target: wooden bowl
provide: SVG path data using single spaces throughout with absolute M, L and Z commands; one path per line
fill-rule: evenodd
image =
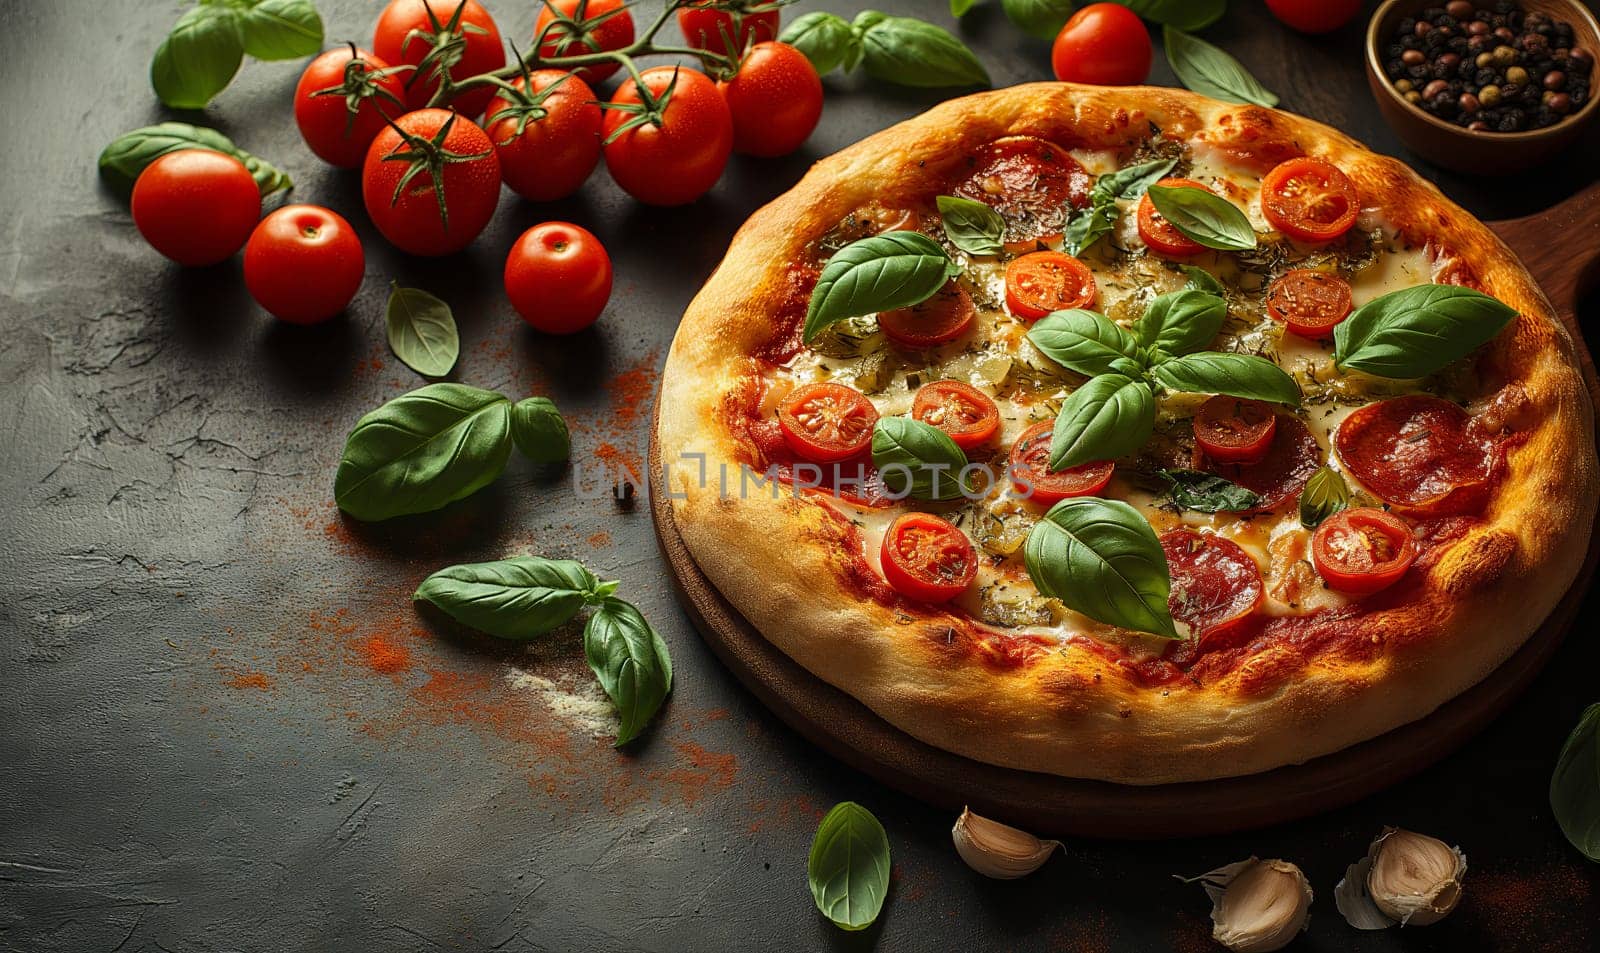
M 1368 81 L 1383 117 L 1411 150 L 1439 166 L 1474 174 L 1493 175 L 1513 172 L 1539 165 L 1574 145 L 1583 129 L 1600 110 L 1595 81 L 1600 78 L 1600 66 L 1591 71 L 1591 93 L 1580 109 L 1555 125 L 1541 129 L 1517 132 L 1472 131 L 1440 119 L 1407 102 L 1384 73 L 1381 49 L 1387 45 L 1399 20 L 1429 7 L 1444 6 L 1444 0 L 1386 0 L 1371 17 L 1366 37 L 1366 69 Z M 1600 26 L 1587 6 L 1575 0 L 1518 0 L 1523 12 L 1541 12 L 1573 26 L 1575 45 L 1600 58 Z

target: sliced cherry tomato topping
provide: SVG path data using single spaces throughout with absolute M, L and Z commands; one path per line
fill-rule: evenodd
M 915 419 L 943 430 L 962 450 L 972 450 L 990 441 L 999 429 L 999 412 L 993 400 L 970 384 L 954 380 L 940 380 L 921 387 L 914 397 L 911 416 Z
M 1306 483 L 1322 464 L 1322 450 L 1315 437 L 1301 421 L 1289 415 L 1277 414 L 1273 435 L 1265 454 L 1258 462 L 1242 464 L 1222 463 L 1211 458 L 1204 450 L 1197 447 L 1196 468 L 1212 472 L 1255 492 L 1262 498 L 1257 512 L 1272 511 L 1297 498 Z
M 1258 463 L 1266 456 L 1276 431 L 1277 416 L 1270 404 L 1217 394 L 1206 401 L 1193 421 L 1193 429 L 1198 446 L 1211 460 L 1223 463 L 1246 464 Z
M 1205 247 L 1182 234 L 1156 210 L 1147 193 L 1141 199 L 1138 207 L 1137 222 L 1138 232 L 1142 241 L 1153 250 L 1162 255 L 1173 257 L 1189 257 L 1205 251 Z M 1191 187 L 1213 191 L 1198 181 L 1184 178 L 1168 178 L 1160 180 L 1157 184 L 1166 187 Z
M 1289 331 L 1310 339 L 1323 339 L 1332 335 L 1334 327 L 1345 319 L 1353 309 L 1352 290 L 1348 282 L 1336 275 L 1309 269 L 1293 269 L 1276 279 L 1269 288 L 1265 304 L 1272 317 L 1286 324 Z
M 1417 547 L 1409 526 L 1397 517 L 1377 508 L 1357 508 L 1341 511 L 1320 525 L 1312 539 L 1312 554 L 1315 567 L 1329 587 L 1341 592 L 1362 595 L 1378 591 L 1398 581 L 1416 559 Z
M 1371 492 L 1403 514 L 1415 516 L 1467 515 L 1479 512 L 1487 501 L 1497 458 L 1494 444 L 1471 427 L 1471 418 L 1461 407 L 1447 400 L 1427 395 L 1414 395 L 1374 403 L 1358 409 L 1341 423 L 1333 443 L 1347 471 Z
M 1262 214 L 1274 228 L 1293 238 L 1309 242 L 1326 242 L 1338 238 L 1353 226 L 1361 205 L 1355 185 L 1345 173 L 1331 163 L 1320 159 L 1300 157 L 1283 162 L 1266 174 L 1260 187 Z
M 1083 166 L 1062 148 L 1050 142 L 1030 136 L 1012 136 L 992 142 L 971 159 L 972 173 L 952 189 L 952 194 L 986 203 L 1006 218 L 1005 242 L 1009 245 L 1029 245 L 1061 234 L 1070 208 L 1081 208 L 1088 204 L 1091 179 Z
M 939 517 L 924 513 L 908 513 L 896 519 L 885 534 L 881 550 L 882 570 L 887 581 L 896 591 L 909 598 L 927 602 L 943 602 L 958 596 L 970 586 L 976 576 L 977 556 L 973 545 L 963 532 Z
M 1116 467 L 1113 461 L 1098 461 L 1054 472 L 1048 469 L 1054 422 L 1047 420 L 1032 425 L 1019 436 L 1010 453 L 1009 468 L 1015 490 L 1021 495 L 1037 503 L 1048 506 L 1067 498 L 1098 494 L 1109 482 Z
M 852 504 L 875 508 L 889 507 L 900 502 L 887 486 L 866 451 L 852 458 L 824 464 L 817 464 L 799 457 L 790 446 L 778 421 L 772 417 L 753 422 L 749 429 L 749 438 L 760 454 L 756 462 L 763 472 L 773 472 L 780 483 L 836 496 Z
M 956 282 L 952 281 L 924 302 L 905 308 L 880 313 L 878 317 L 879 326 L 890 340 L 907 347 L 926 348 L 951 341 L 966 332 L 973 322 L 975 310 L 970 294 Z
M 1095 300 L 1097 288 L 1093 274 L 1080 259 L 1055 251 L 1039 251 L 1020 256 L 1008 263 L 1005 272 L 1006 303 L 1012 314 L 1029 322 L 1055 311 L 1089 307 Z
M 870 443 L 879 413 L 867 397 L 855 389 L 838 383 L 822 382 L 799 386 L 785 398 L 778 409 L 778 419 L 785 441 L 797 455 L 815 462 L 832 462 L 846 459 L 864 451 Z
M 1247 552 L 1230 540 L 1215 534 L 1203 534 L 1186 529 L 1176 529 L 1163 534 L 1159 539 L 1168 563 L 1171 580 L 1169 608 L 1174 619 L 1185 622 L 1198 637 L 1214 636 L 1246 619 L 1262 603 L 1264 584 L 1258 564 Z

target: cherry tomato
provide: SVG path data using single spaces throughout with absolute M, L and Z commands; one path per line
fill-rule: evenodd
M 1293 238 L 1308 242 L 1326 242 L 1340 237 L 1353 226 L 1360 207 L 1359 198 L 1354 184 L 1344 172 L 1326 160 L 1307 157 L 1286 160 L 1268 172 L 1261 184 L 1261 208 L 1263 215 L 1274 228 Z
M 399 249 L 415 255 L 438 256 L 461 250 L 479 235 L 494 213 L 500 193 L 500 165 L 487 135 L 471 120 L 447 109 L 425 109 L 406 114 L 375 138 L 366 157 L 362 175 L 363 201 L 369 216 L 382 235 Z M 422 170 L 401 187 L 401 181 L 414 162 L 422 164 Z M 433 169 L 441 169 L 442 192 L 436 188 Z M 391 158 L 404 155 L 409 161 Z
M 328 50 L 309 62 L 295 90 L 294 112 L 297 125 L 307 146 L 322 160 L 344 169 L 360 167 L 369 145 L 386 124 L 385 117 L 393 120 L 407 111 L 403 76 L 407 71 L 396 70 L 374 54 L 351 46 Z
M 1359 595 L 1370 594 L 1392 585 L 1402 577 L 1418 555 L 1414 538 L 1408 525 L 1395 516 L 1375 507 L 1342 510 L 1318 526 L 1312 541 L 1312 554 L 1315 567 L 1329 587 L 1338 591 Z
M 742 60 L 734 78 L 717 84 L 731 113 L 734 133 L 733 147 L 740 153 L 763 157 L 781 156 L 796 151 L 815 128 L 823 110 L 823 89 L 816 71 L 804 54 L 788 44 L 770 41 L 756 44 Z
M 1361 0 L 1266 0 L 1268 7 L 1281 22 L 1295 30 L 1310 34 L 1326 33 L 1337 29 L 1350 21 L 1360 10 Z
M 690 47 L 737 57 L 751 45 L 777 39 L 781 12 L 772 0 L 745 0 L 738 11 L 717 9 L 709 1 L 678 10 L 676 15 L 680 31 Z
M 365 256 L 359 239 L 347 220 L 331 210 L 314 205 L 298 204 L 282 207 L 263 218 L 251 234 L 244 253 L 244 279 L 249 293 L 263 308 L 281 320 L 298 324 L 312 324 L 331 318 L 345 309 L 362 284 Z
M 1350 314 L 1353 305 L 1351 285 L 1339 276 L 1310 269 L 1293 269 L 1276 279 L 1269 288 L 1266 298 L 1267 309 L 1271 316 L 1286 324 L 1288 330 L 1303 337 L 1321 339 L 1331 336 L 1335 327 Z
M 1272 407 L 1264 402 L 1220 395 L 1208 399 L 1201 407 L 1193 422 L 1194 436 L 1199 447 L 1209 459 L 1220 463 L 1255 464 L 1264 459 L 1271 445 L 1276 429 L 1277 416 Z
M 1059 471 L 1049 470 L 1049 457 L 1055 422 L 1047 420 L 1032 425 L 1019 436 L 1010 453 L 1008 468 L 1016 491 L 1034 502 L 1048 506 L 1067 498 L 1092 495 L 1104 489 L 1113 475 L 1115 464 L 1111 461 L 1098 461 Z
M 1149 247 L 1160 254 L 1171 257 L 1188 257 L 1205 251 L 1205 247 L 1184 235 L 1155 209 L 1154 203 L 1147 193 L 1140 200 L 1137 216 L 1137 227 L 1141 240 Z M 1157 184 L 1166 187 L 1191 187 L 1213 191 L 1195 180 L 1183 178 L 1168 178 L 1160 180 Z
M 932 514 L 913 512 L 898 517 L 885 533 L 880 554 L 883 573 L 890 586 L 902 595 L 922 602 L 944 602 L 962 594 L 975 580 L 978 560 L 975 549 L 964 533 L 948 522 Z
M 529 73 L 532 85 L 525 98 L 514 97 L 502 90 L 486 107 L 485 132 L 494 144 L 504 181 L 515 193 L 534 201 L 552 201 L 567 197 L 579 188 L 598 164 L 601 150 L 602 116 L 593 90 L 577 75 L 556 70 L 540 70 Z M 528 90 L 528 81 L 520 76 L 510 82 L 517 90 Z
M 540 44 L 540 57 L 545 59 L 619 50 L 633 43 L 635 36 L 634 21 L 623 0 L 541 0 L 539 14 L 535 27 L 534 41 Z M 575 72 L 587 83 L 594 86 L 614 74 L 620 66 L 615 61 L 579 67 Z
M 644 70 L 640 75 L 653 101 L 659 103 L 665 97 L 665 105 L 656 107 L 657 116 L 639 121 L 640 116 L 620 109 L 605 110 L 603 153 L 608 170 L 619 186 L 637 199 L 650 205 L 671 206 L 686 204 L 700 197 L 718 181 L 731 153 L 733 137 L 732 119 L 726 103 L 707 75 L 685 67 L 662 66 Z M 642 102 L 637 84 L 624 81 L 612 96 L 611 104 L 638 106 Z
M 1199 533 L 1189 529 L 1175 529 L 1162 534 L 1159 539 L 1168 564 L 1171 582 L 1169 609 L 1174 618 L 1185 623 L 1202 640 L 1214 639 L 1248 619 L 1263 601 L 1264 585 L 1259 566 L 1247 552 L 1227 538 L 1211 533 Z
M 927 300 L 910 307 L 883 312 L 878 315 L 879 327 L 891 341 L 910 348 L 928 348 L 953 340 L 966 332 L 972 325 L 976 312 L 971 295 L 953 279 Z
M 1136 13 L 1117 3 L 1094 3 L 1080 9 L 1068 19 L 1054 41 L 1051 56 L 1054 75 L 1060 81 L 1116 86 L 1142 84 L 1149 75 L 1153 54 L 1149 33 Z
M 421 64 L 443 42 L 455 42 L 458 36 L 462 44 L 459 60 L 449 67 L 450 77 L 457 80 L 499 69 L 505 65 L 503 41 L 493 18 L 476 0 L 391 0 L 378 20 L 372 48 L 379 58 L 392 65 L 408 64 L 421 67 L 403 75 L 408 107 L 414 110 L 425 107 L 439 87 L 438 63 Z M 491 86 L 468 90 L 447 104 L 467 117 L 478 117 L 495 91 Z M 454 29 L 449 28 L 458 11 L 460 15 Z
M 783 437 L 792 451 L 803 458 L 819 463 L 837 462 L 862 453 L 870 444 L 879 413 L 869 399 L 860 392 L 842 384 L 822 382 L 802 385 L 794 389 L 779 405 L 777 417 Z
M 592 325 L 604 309 L 612 288 L 613 271 L 609 256 L 598 239 L 587 230 L 566 222 L 546 222 L 528 229 L 511 248 L 505 266 L 504 279 L 507 295 L 522 318 L 537 330 L 555 334 L 570 334 Z
M 1039 251 L 1020 256 L 1009 262 L 1005 270 L 1005 293 L 1007 306 L 1014 316 L 1031 322 L 1054 311 L 1085 308 L 1092 304 L 1097 294 L 1095 279 L 1089 268 L 1077 258 L 1055 251 Z
M 205 149 L 185 149 L 160 156 L 140 173 L 131 195 L 132 220 L 145 240 L 161 254 L 185 267 L 212 265 L 231 257 L 246 242 L 260 215 L 261 194 L 247 167 L 233 157 Z
M 913 401 L 911 417 L 943 430 L 961 449 L 969 451 L 988 443 L 999 430 L 999 411 L 994 401 L 972 385 L 956 380 L 942 380 L 926 384 L 918 390 Z

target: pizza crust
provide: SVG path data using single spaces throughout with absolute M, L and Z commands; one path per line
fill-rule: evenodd
M 752 216 L 682 320 L 663 376 L 657 439 L 675 523 L 696 563 L 745 618 L 795 661 L 919 740 L 993 765 L 1136 785 L 1191 781 L 1253 773 L 1326 755 L 1418 719 L 1487 676 L 1535 631 L 1571 585 L 1584 560 L 1597 494 L 1593 417 L 1570 339 L 1534 282 L 1495 235 L 1402 163 L 1376 154 L 1327 126 L 1283 112 L 1225 104 L 1173 89 L 1033 84 L 952 100 L 817 163 L 797 186 Z M 1045 647 L 1012 638 L 938 609 L 875 598 L 861 575 L 853 529 L 821 499 L 719 493 L 715 468 L 746 455 L 726 422 L 742 401 L 756 352 L 774 337 L 773 312 L 789 288 L 788 266 L 847 214 L 887 195 L 935 195 L 958 161 L 1005 134 L 1037 135 L 1069 147 L 1130 145 L 1146 138 L 1153 123 L 1170 139 L 1210 144 L 1264 170 L 1295 154 L 1322 156 L 1340 165 L 1407 240 L 1449 248 L 1485 291 L 1519 310 L 1521 317 L 1491 345 L 1494 369 L 1526 394 L 1518 437 L 1485 518 L 1428 567 L 1421 598 L 1360 616 L 1342 630 L 1336 646 L 1313 651 L 1281 638 L 1214 682 L 1146 687 L 1087 642 Z M 695 455 L 703 454 L 713 478 L 700 486 Z

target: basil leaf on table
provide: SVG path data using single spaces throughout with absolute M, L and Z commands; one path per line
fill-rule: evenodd
M 1074 0 L 1002 0 L 1002 9 L 1008 19 L 1021 30 L 1040 39 L 1053 40 L 1073 11 Z
M 1226 303 L 1221 297 L 1208 293 L 1186 289 L 1159 296 L 1152 301 L 1134 325 L 1134 333 L 1139 344 L 1148 349 L 1162 351 L 1169 355 L 1182 355 L 1205 348 L 1214 340 L 1227 317 Z
M 1415 379 L 1433 374 L 1493 339 L 1517 314 L 1516 310 L 1485 294 L 1461 286 L 1432 284 L 1412 287 L 1382 295 L 1359 308 L 1334 328 L 1336 366 L 1391 379 Z
M 587 622 L 584 633 L 584 648 L 587 662 L 619 713 L 620 725 L 614 745 L 620 747 L 638 736 L 659 709 L 672 687 L 672 665 L 666 644 L 633 605 L 607 595 Z
M 783 42 L 793 46 L 806 56 L 820 76 L 843 65 L 850 69 L 860 54 L 860 41 L 847 21 L 837 15 L 821 11 L 813 11 L 798 17 L 783 30 L 779 38 Z
M 399 287 L 397 283 L 393 284 L 386 308 L 386 324 L 388 343 L 398 358 L 409 367 L 425 377 L 440 377 L 449 373 L 459 357 L 459 334 L 450 308 L 444 301 L 421 289 Z
M 534 463 L 549 464 L 565 462 L 570 456 L 571 446 L 569 428 L 553 401 L 546 397 L 536 396 L 519 401 L 512 407 L 510 424 L 513 443 L 523 455 Z
M 1226 0 L 1111 0 L 1128 8 L 1144 19 L 1170 26 L 1180 30 L 1193 31 L 1200 30 L 1217 22 L 1226 11 Z
M 950 8 L 951 16 L 958 19 L 963 16 L 973 8 L 980 0 L 950 0 Z
M 1182 84 L 1192 91 L 1227 102 L 1258 105 L 1269 108 L 1278 105 L 1278 97 L 1261 85 L 1238 61 L 1218 47 L 1169 25 L 1163 28 L 1163 41 L 1169 63 Z
M 1142 197 L 1148 187 L 1164 178 L 1176 165 L 1178 160 L 1174 158 L 1154 159 L 1108 173 L 1099 177 L 1092 192 L 1098 192 L 1108 197 L 1122 199 L 1134 199 Z
M 912 87 L 937 87 L 989 85 L 990 78 L 979 60 L 963 43 L 942 28 L 913 18 L 887 15 L 873 11 L 865 11 L 854 20 L 854 27 L 862 46 L 862 64 L 867 73 L 877 79 Z
M 1226 251 L 1242 251 L 1257 248 L 1257 236 L 1247 216 L 1230 201 L 1205 189 L 1191 186 L 1169 186 L 1151 185 L 1147 191 L 1156 211 L 1186 237 L 1206 247 Z
M 1035 322 L 1026 337 L 1042 354 L 1069 370 L 1090 377 L 1110 372 L 1117 361 L 1124 359 L 1137 361 L 1139 353 L 1137 342 L 1128 332 L 1101 314 L 1083 308 L 1053 312 Z
M 965 487 L 961 471 L 969 464 L 966 455 L 947 434 L 932 425 L 906 417 L 887 416 L 879 419 L 875 426 L 871 444 L 873 463 L 891 493 L 923 500 L 948 500 L 960 497 Z
M 241 65 L 244 53 L 244 39 L 239 16 L 232 7 L 204 4 L 190 9 L 184 13 L 157 49 L 151 64 L 150 79 L 157 96 L 167 106 L 183 109 L 201 109 L 229 84 Z
M 293 187 L 290 177 L 269 163 L 237 147 L 228 137 L 212 129 L 179 122 L 166 122 L 136 129 L 119 136 L 103 149 L 98 159 L 98 168 L 103 179 L 123 196 L 129 195 L 140 173 L 157 158 L 171 152 L 191 148 L 202 148 L 231 156 L 242 162 L 251 173 L 264 197 L 276 191 Z
M 936 241 L 918 232 L 896 231 L 861 239 L 838 250 L 825 265 L 811 296 L 802 337 L 809 344 L 822 329 L 839 320 L 887 310 L 909 307 L 928 299 L 961 271 Z
M 1058 471 L 1097 461 L 1114 460 L 1137 451 L 1153 433 L 1156 408 L 1154 396 L 1148 384 L 1117 373 L 1106 373 L 1093 378 L 1071 394 L 1063 405 L 1054 426 L 1049 463 L 1050 471 Z
M 1003 249 L 1004 219 L 993 208 L 979 201 L 954 196 L 940 195 L 935 201 L 941 215 L 943 231 L 952 244 L 969 254 L 987 256 L 999 254 Z
M 1549 800 L 1556 820 L 1567 840 L 1589 860 L 1600 862 L 1600 703 L 1589 706 L 1581 715 L 1578 723 L 1562 747 L 1549 787 Z
M 462 624 L 497 637 L 524 640 L 550 632 L 572 619 L 586 605 L 599 603 L 617 589 L 616 581 L 603 582 L 578 562 L 523 556 L 495 561 L 452 566 L 438 571 L 426 578 L 413 595 L 414 600 L 430 602 Z
M 1306 529 L 1314 529 L 1328 518 L 1348 507 L 1350 496 L 1349 488 L 1342 476 L 1332 468 L 1324 465 L 1311 476 L 1301 492 L 1298 503 L 1299 520 Z
M 1225 289 L 1219 280 L 1209 271 L 1194 265 L 1183 265 L 1182 269 L 1188 279 L 1186 289 L 1215 295 L 1221 297 L 1225 297 Z
M 1254 508 L 1261 503 L 1260 494 L 1214 474 L 1188 469 L 1164 469 L 1158 472 L 1169 484 L 1168 495 L 1174 504 L 1186 510 L 1208 513 L 1240 511 Z
M 820 822 L 809 851 L 807 865 L 808 881 L 817 909 L 838 927 L 850 931 L 862 930 L 873 923 L 881 911 L 890 883 L 890 850 L 885 830 L 871 812 L 857 803 L 846 801 L 835 805 Z
M 319 53 L 325 33 L 320 15 L 311 0 L 246 0 L 246 5 L 239 8 L 245 53 L 253 57 L 266 61 L 293 59 Z
M 1209 393 L 1298 407 L 1301 399 L 1300 390 L 1293 377 L 1270 361 L 1257 356 L 1222 352 L 1200 352 L 1166 360 L 1152 367 L 1152 375 L 1161 385 L 1171 391 L 1183 393 Z
M 1029 575 L 1041 593 L 1060 600 L 1070 608 L 1103 623 L 1168 638 L 1178 637 L 1168 606 L 1170 583 L 1168 564 L 1157 537 L 1145 517 L 1126 502 L 1079 496 L 1057 502 L 1030 532 L 1024 548 L 1024 562 Z
M 510 401 L 498 393 L 455 383 L 435 383 L 400 396 L 361 418 L 348 436 L 335 478 L 335 498 L 340 510 L 367 522 L 432 511 L 477 492 L 497 478 L 504 468 L 510 452 Z

